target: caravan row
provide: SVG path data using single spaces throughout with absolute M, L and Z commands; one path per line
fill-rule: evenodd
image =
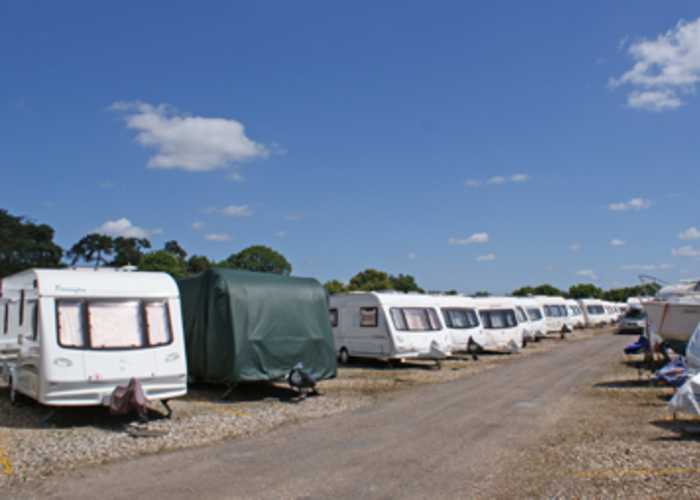
M 298 362 L 304 363 L 306 371 L 318 380 L 335 376 L 336 361 L 325 290 L 316 280 L 221 269 L 211 270 L 177 282 L 166 273 L 136 272 L 112 269 L 65 269 L 61 270 L 29 270 L 0 280 L 0 369 L 9 386 L 11 399 L 19 392 L 48 406 L 80 406 L 109 405 L 115 388 L 127 385 L 132 378 L 139 382 L 147 399 L 165 401 L 186 394 L 189 380 L 232 386 L 242 381 L 279 380 L 284 378 Z
M 563 337 L 575 329 L 612 323 L 616 319 L 601 301 L 578 301 L 546 296 L 526 297 L 493 297 L 475 298 L 460 296 L 409 294 L 390 292 L 353 292 L 331 296 L 329 309 L 336 350 L 341 363 L 346 363 L 351 356 L 387 359 L 443 359 L 454 353 L 487 351 L 496 352 L 513 352 L 525 346 L 528 341 L 536 341 L 552 334 Z M 599 307 L 604 313 L 598 315 Z
M 11 398 L 18 392 L 47 405 L 62 406 L 109 405 L 114 388 L 137 378 L 149 400 L 166 400 L 186 394 L 188 381 L 233 385 L 247 381 L 280 380 L 299 362 L 318 380 L 336 376 L 336 357 L 345 362 L 352 356 L 388 359 L 416 358 L 439 360 L 458 352 L 502 351 L 511 352 L 548 335 L 564 335 L 580 327 L 611 323 L 612 305 L 593 300 L 573 301 L 558 297 L 470 297 L 369 292 L 334 295 L 328 299 L 322 286 L 315 280 L 220 269 L 213 269 L 177 282 L 165 273 L 133 272 L 111 269 L 28 270 L 0 281 L 0 370 L 9 383 Z

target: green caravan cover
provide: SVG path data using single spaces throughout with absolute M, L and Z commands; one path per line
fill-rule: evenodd
M 324 288 L 314 279 L 287 277 L 274 274 L 242 271 L 216 268 L 208 270 L 195 276 L 177 281 L 180 291 L 185 334 L 188 372 L 193 380 L 212 383 L 233 384 L 244 381 L 268 381 L 284 378 L 299 361 L 317 380 L 336 377 L 336 360 L 333 337 L 329 319 L 327 295 Z

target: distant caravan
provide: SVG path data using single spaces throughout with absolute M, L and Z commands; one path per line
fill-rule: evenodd
M 537 296 L 536 299 L 542 307 L 544 314 L 547 334 L 558 334 L 563 338 L 565 334 L 573 330 L 567 307 L 566 299 L 558 296 Z
M 112 269 L 79 269 L 49 270 L 33 269 L 3 279 L 1 283 L 0 318 L 5 375 L 8 379 L 12 400 L 18 392 L 49 406 L 77 406 L 110 405 L 112 392 L 119 385 L 126 386 L 133 377 L 141 383 L 146 399 L 165 400 L 187 394 L 187 374 L 178 288 L 172 278 L 165 273 L 129 272 Z
M 547 327 L 544 313 L 540 304 L 534 297 L 514 297 L 513 299 L 517 305 L 523 308 L 530 323 L 530 332 L 534 340 L 537 341 L 545 337 L 547 333 Z
M 351 357 L 371 358 L 387 360 L 420 359 L 439 361 L 451 355 L 449 334 L 443 325 L 439 312 L 439 302 L 436 296 L 417 294 L 406 294 L 394 292 L 351 292 L 351 293 L 331 295 L 329 309 L 336 350 L 340 363 L 347 363 Z
M 590 328 L 595 328 L 604 326 L 609 323 L 610 319 L 602 301 L 598 299 L 580 299 L 578 302 L 584 314 L 586 326 Z
M 472 298 L 456 295 L 435 296 L 435 298 L 440 310 L 444 325 L 448 333 L 450 344 L 450 349 L 452 353 L 466 352 L 488 344 L 487 339 L 482 328 L 477 307 L 478 301 Z
M 516 307 L 511 297 L 481 297 L 475 299 L 483 331 L 481 343 L 479 347 L 486 351 L 507 352 L 518 352 L 526 343 L 523 329 L 517 318 Z
M 585 317 L 583 312 L 580 306 L 576 300 L 572 299 L 566 299 L 566 305 L 568 310 L 570 322 L 571 327 L 575 329 L 580 329 L 585 328 L 586 324 Z

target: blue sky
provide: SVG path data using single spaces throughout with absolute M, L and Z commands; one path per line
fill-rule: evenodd
M 485 2 L 479 6 L 465 2 L 356 2 L 342 6 L 327 2 L 163 2 L 98 5 L 92 2 L 4 2 L 0 7 L 0 161 L 4 185 L 1 207 L 56 227 L 58 242 L 66 247 L 95 228 L 113 234 L 146 234 L 156 246 L 175 238 L 189 251 L 219 259 L 251 244 L 267 244 L 283 252 L 293 262 L 294 274 L 345 280 L 366 267 L 413 274 L 424 288 L 505 291 L 520 285 L 550 282 L 561 287 L 593 279 L 603 287 L 636 284 L 640 271 L 670 280 L 700 276 L 700 243 L 699 152 L 700 10 L 696 2 L 633 1 L 623 2 Z

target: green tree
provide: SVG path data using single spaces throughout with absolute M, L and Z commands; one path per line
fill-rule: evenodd
M 224 267 L 259 272 L 264 272 L 285 275 L 290 275 L 292 270 L 292 266 L 282 254 L 266 246 L 256 245 L 247 248 L 236 254 L 233 254 L 220 264 Z
M 34 267 L 49 268 L 61 267 L 61 259 L 63 255 L 63 250 L 53 242 L 54 230 L 51 226 L 44 224 L 36 224 L 22 217 L 12 215 L 4 209 L 0 209 L 0 278 Z
M 142 259 L 145 249 L 151 249 L 151 244 L 149 240 L 144 238 L 132 238 L 118 237 L 114 239 L 114 259 L 112 263 L 113 266 L 120 267 L 130 265 L 138 265 Z
M 601 298 L 603 295 L 603 290 L 593 284 L 589 283 L 582 283 L 575 285 L 571 286 L 569 290 L 569 296 L 574 299 L 591 298 Z
M 387 290 L 392 288 L 392 283 L 388 274 L 384 272 L 373 269 L 368 269 L 357 274 L 350 280 L 348 289 L 352 291 L 370 291 Z
M 186 276 L 186 272 L 185 263 L 175 255 L 165 250 L 161 250 L 145 254 L 141 260 L 139 267 L 139 271 L 152 271 L 165 272 L 169 274 L 174 278 L 178 279 Z
M 524 286 L 513 291 L 511 295 L 513 296 L 520 297 L 524 297 L 532 295 L 534 295 L 534 288 L 530 286 Z
M 485 291 L 481 290 L 483 291 L 478 291 L 473 294 L 472 297 L 488 297 L 492 295 L 487 291 Z
M 205 256 L 196 255 L 192 255 L 187 261 L 186 269 L 188 274 L 196 274 L 205 271 L 211 267 L 211 263 L 209 259 Z
M 330 296 L 331 295 L 346 292 L 346 287 L 341 281 L 337 280 L 330 280 L 324 283 L 324 287 Z
M 566 295 L 564 292 L 549 284 L 543 284 L 538 286 L 537 286 L 532 289 L 533 295 L 558 296 L 562 296 Z
M 390 276 L 391 287 L 395 290 L 400 291 L 405 293 L 412 292 L 424 293 L 424 290 L 418 286 L 416 282 L 414 277 L 410 275 L 399 274 L 396 276 Z
M 111 256 L 114 251 L 114 240 L 109 236 L 95 233 L 91 233 L 84 237 L 71 247 L 66 256 L 71 259 L 71 264 L 74 265 L 80 260 L 89 263 L 94 262 L 96 267 L 107 264 L 106 256 Z
M 164 246 L 164 250 L 176 256 L 182 260 L 185 260 L 188 254 L 179 244 L 176 240 L 171 240 L 166 242 Z

